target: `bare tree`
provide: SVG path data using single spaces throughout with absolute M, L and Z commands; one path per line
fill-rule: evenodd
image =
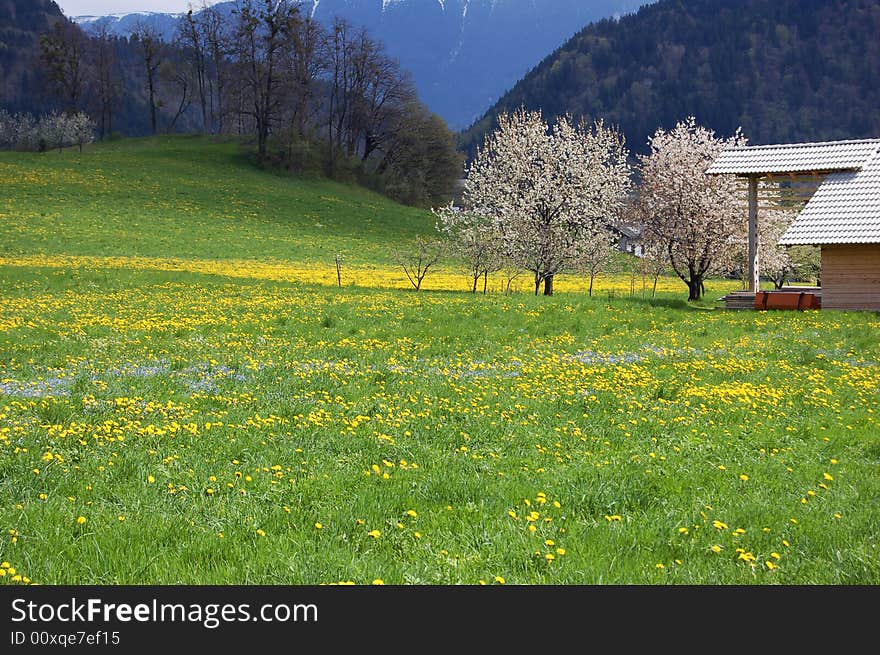
M 422 237 L 417 237 L 413 242 L 395 250 L 392 254 L 394 259 L 403 269 L 408 279 L 416 291 L 420 291 L 422 283 L 429 271 L 445 255 L 445 246 L 441 240 Z
M 159 70 L 159 80 L 173 90 L 170 95 L 178 99 L 176 110 L 168 125 L 168 130 L 173 132 L 179 119 L 191 106 L 195 91 L 193 77 L 194 71 L 183 61 L 175 57 L 164 60 Z
M 321 75 L 327 70 L 326 45 L 327 34 L 320 24 L 310 18 L 295 23 L 295 28 L 290 35 L 291 45 L 286 51 L 286 63 L 291 97 L 290 119 L 292 131 L 301 138 L 307 137 L 307 125 L 311 117 L 315 97 L 318 92 L 317 86 Z
M 327 55 L 330 73 L 329 77 L 330 91 L 328 101 L 329 107 L 327 117 L 329 152 L 329 166 L 331 175 L 335 172 L 336 158 L 336 152 L 342 149 L 343 126 L 347 120 L 349 98 L 348 89 L 348 61 L 350 53 L 348 36 L 351 26 L 344 19 L 336 17 L 330 32 L 327 44 Z M 337 128 L 334 132 L 334 123 Z
M 40 37 L 41 59 L 49 78 L 65 105 L 64 110 L 73 113 L 79 112 L 81 98 L 85 89 L 87 75 L 85 58 L 88 42 L 83 32 L 74 24 L 65 18 L 56 22 L 53 29 Z
M 94 81 L 97 94 L 99 136 L 102 140 L 113 132 L 113 116 L 119 97 L 121 84 L 119 78 L 118 65 L 114 50 L 114 42 L 105 23 L 98 27 L 98 31 L 93 40 L 94 74 Z
M 198 15 L 199 25 L 207 57 L 210 61 L 208 80 L 210 88 L 209 99 L 211 118 L 211 130 L 220 133 L 224 133 L 225 105 L 225 95 L 228 88 L 229 68 L 227 58 L 230 47 L 227 23 L 222 15 L 213 7 L 209 7 L 204 5 Z
M 157 134 L 158 125 L 157 120 L 158 107 L 157 98 L 157 74 L 164 59 L 164 46 L 155 28 L 145 22 L 141 22 L 134 28 L 133 37 L 139 45 L 145 68 L 146 73 L 148 96 L 150 111 L 151 131 L 153 135 Z
M 209 90 L 206 47 L 204 32 L 191 7 L 186 15 L 181 18 L 178 27 L 176 37 L 176 44 L 184 53 L 187 61 L 192 70 L 192 77 L 195 83 L 202 122 L 202 131 L 206 133 L 209 129 L 208 98 Z
M 241 0 L 238 9 L 238 21 L 235 37 L 238 63 L 244 89 L 248 92 L 250 105 L 241 109 L 254 120 L 258 145 L 258 157 L 262 160 L 266 158 L 268 137 L 281 106 L 281 93 L 283 70 L 283 49 L 299 18 L 298 5 L 290 0 Z

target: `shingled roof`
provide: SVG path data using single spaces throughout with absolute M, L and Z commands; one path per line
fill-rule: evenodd
M 827 173 L 860 170 L 880 148 L 880 139 L 738 147 L 725 150 L 720 154 L 706 172 L 711 175 L 717 174 L 756 175 L 798 173 Z
M 876 141 L 873 155 L 859 171 L 830 174 L 822 183 L 816 192 L 780 240 L 780 245 L 866 244 L 880 244 L 880 141 Z

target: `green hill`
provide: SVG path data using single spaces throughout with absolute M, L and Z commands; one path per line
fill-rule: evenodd
M 0 153 L 0 177 L 4 189 L 0 203 L 0 255 L 48 254 L 283 260 L 305 263 L 331 263 L 338 252 L 354 264 L 387 261 L 389 244 L 433 228 L 433 220 L 428 212 L 402 206 L 366 189 L 321 179 L 292 179 L 259 170 L 251 165 L 235 142 L 192 137 L 160 137 L 95 145 L 81 155 L 71 150 L 61 153 Z
M 621 127 L 633 149 L 644 150 L 648 137 L 660 126 L 667 128 L 690 114 L 720 133 L 730 134 L 740 125 L 753 143 L 859 138 L 880 135 L 880 40 L 880 2 L 876 0 L 662 0 L 618 21 L 606 20 L 585 28 L 527 75 L 463 136 L 463 146 L 472 150 L 492 126 L 498 113 L 520 107 L 543 110 L 549 118 L 565 114 L 605 119 Z

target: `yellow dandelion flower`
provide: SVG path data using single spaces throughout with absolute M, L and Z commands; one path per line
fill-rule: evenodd
M 828 481 L 833 481 L 834 478 L 829 473 L 825 472 L 824 474 L 823 472 L 823 478 Z
M 713 527 L 719 530 L 723 530 L 728 529 L 729 526 L 725 523 L 719 520 L 714 520 L 713 523 Z
M 86 523 L 87 520 L 86 517 L 82 516 L 78 516 L 77 521 L 77 523 L 81 525 Z
M 494 579 L 495 582 L 502 585 L 506 584 L 506 581 L 504 577 L 500 576 L 495 576 Z
M 148 475 L 147 480 L 149 484 L 154 484 L 156 481 L 155 477 L 152 475 Z
M 314 525 L 315 529 L 321 530 L 324 526 L 319 522 L 315 522 Z
M 368 532 L 368 536 L 373 537 L 371 538 L 377 539 L 381 536 L 381 532 L 377 529 L 375 529 Z
M 710 547 L 710 550 L 715 553 L 719 553 L 721 552 L 722 548 L 721 546 L 716 544 Z
M 372 585 L 378 586 L 382 586 L 386 583 L 381 579 L 377 578 L 372 581 Z
M 408 510 L 407 509 L 406 515 L 413 518 L 417 517 L 418 515 L 416 511 L 412 509 Z

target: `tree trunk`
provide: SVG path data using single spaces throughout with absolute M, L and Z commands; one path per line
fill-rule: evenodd
M 151 131 L 154 136 L 157 134 L 157 120 L 155 99 L 154 84 L 151 74 L 149 81 L 149 98 L 151 117 Z
M 484 277 L 483 284 L 483 292 L 484 296 L 487 292 L 488 282 L 488 271 L 484 271 L 483 276 Z
M 703 286 L 701 277 L 688 281 L 689 293 L 688 302 L 699 300 L 702 296 Z
M 553 284 L 554 274 L 549 274 L 544 279 L 544 290 L 543 294 L 546 296 L 553 296 Z
M 476 295 L 478 283 L 479 277 L 479 273 L 475 273 L 474 277 L 473 278 L 473 282 L 472 293 Z
M 592 297 L 593 293 L 595 274 L 590 273 L 590 277 L 589 284 L 589 289 L 588 293 L 589 297 Z
M 539 295 L 540 288 L 541 278 L 536 272 L 535 277 L 535 296 Z

